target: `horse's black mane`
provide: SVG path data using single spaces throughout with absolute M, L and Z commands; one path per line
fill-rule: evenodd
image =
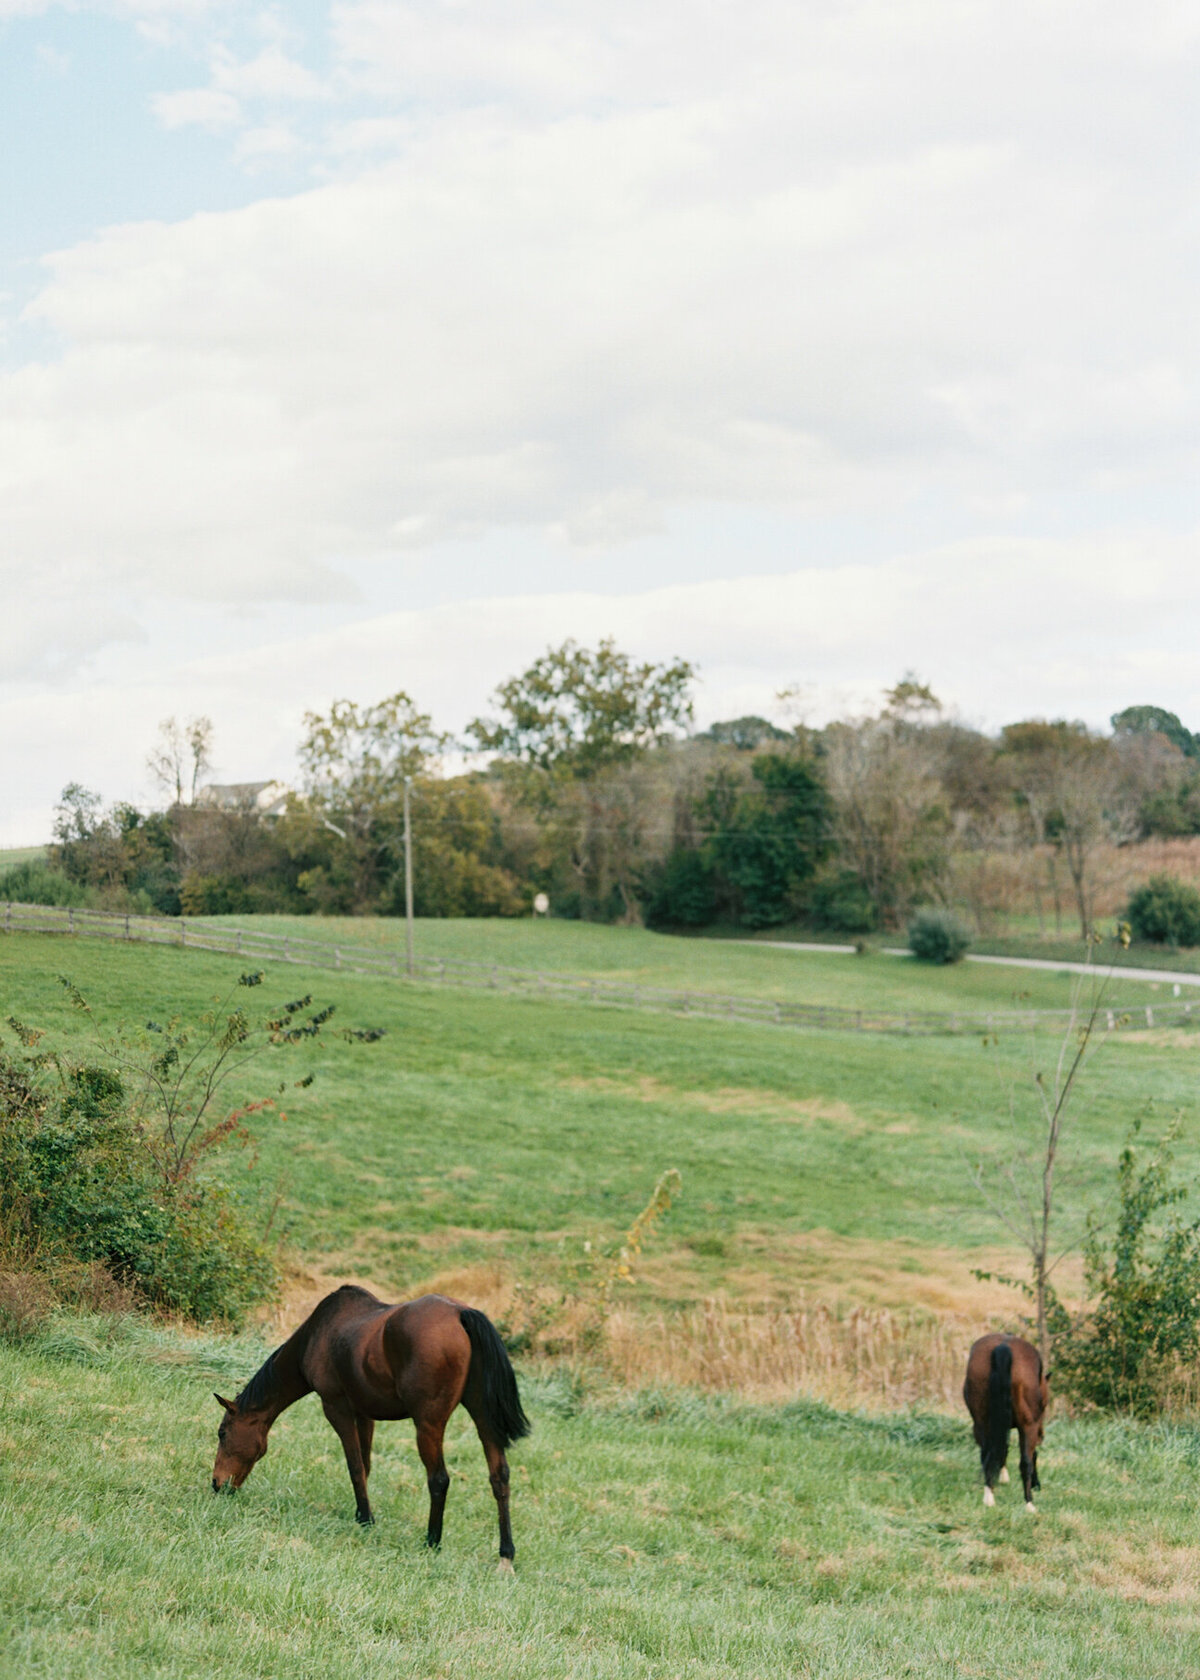
M 239 1411 L 252 1410 L 268 1402 L 273 1395 L 276 1384 L 274 1365 L 277 1350 L 274 1350 L 237 1396 L 235 1402 Z

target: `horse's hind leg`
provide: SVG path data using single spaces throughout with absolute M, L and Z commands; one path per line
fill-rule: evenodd
M 1037 1475 L 1036 1462 L 1037 1431 L 1035 1425 L 1020 1425 L 1018 1429 L 1020 1444 L 1020 1467 L 1027 1511 L 1033 1514 L 1036 1510 L 1033 1500 L 1033 1491 L 1040 1486 Z
M 476 1421 L 488 1468 L 490 1484 L 496 1501 L 498 1514 L 500 1567 L 502 1571 L 512 1570 L 515 1555 L 510 1520 L 509 1497 L 510 1471 L 505 1453 L 488 1438 Z
M 436 1423 L 419 1423 L 417 1427 L 417 1447 L 426 1472 L 430 1501 L 430 1507 L 427 1534 L 427 1545 L 432 1548 L 440 1547 L 445 1506 L 450 1480 L 444 1461 L 443 1446 L 445 1424 L 443 1420 Z

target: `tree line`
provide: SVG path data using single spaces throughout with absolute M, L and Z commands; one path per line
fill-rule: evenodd
M 0 878 L 0 897 L 45 897 L 190 915 L 250 912 L 393 914 L 403 911 L 404 788 L 411 793 L 416 913 L 429 917 L 527 914 L 535 894 L 546 892 L 556 915 L 685 929 L 723 922 L 753 929 L 793 922 L 854 934 L 903 926 L 915 905 L 960 902 L 985 919 L 988 871 L 998 858 L 1024 872 L 1034 902 L 1087 933 L 1094 923 L 1095 861 L 1100 850 L 1144 837 L 1200 834 L 1200 741 L 1168 710 L 1143 704 L 1115 714 L 1109 734 L 1070 720 L 1021 719 L 990 735 L 949 716 L 926 684 L 909 674 L 885 693 L 877 711 L 814 728 L 746 716 L 693 730 L 696 669 L 689 661 L 639 662 L 607 640 L 590 649 L 568 640 L 498 687 L 490 711 L 455 742 L 402 690 L 369 705 L 343 699 L 303 719 L 299 785 L 268 815 L 253 796 L 206 798 L 213 733 L 208 719 L 166 720 L 147 763 L 163 794 L 154 808 L 112 804 L 74 782 L 63 791 L 46 865 L 24 865 Z M 479 767 L 448 775 L 447 756 L 467 751 Z

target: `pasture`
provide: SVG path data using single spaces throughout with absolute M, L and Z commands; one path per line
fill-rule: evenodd
M 535 1434 L 513 1451 L 517 1578 L 494 1576 L 494 1510 L 477 1441 L 461 1413 L 450 1429 L 452 1485 L 443 1552 L 423 1553 L 424 1491 L 408 1425 L 381 1425 L 372 1488 L 379 1526 L 360 1533 L 338 1443 L 311 1399 L 280 1420 L 269 1455 L 235 1499 L 208 1493 L 218 1409 L 209 1392 L 248 1377 L 280 1325 L 235 1339 L 63 1315 L 30 1342 L 0 1347 L 4 1627 L 0 1674 L 339 1676 L 993 1676 L 1175 1676 L 1200 1662 L 1200 1432 L 1052 1417 L 1043 1454 L 1042 1515 L 1028 1520 L 1012 1487 L 984 1513 L 966 1415 L 954 1402 L 966 1340 L 1015 1303 L 970 1268 L 1017 1260 L 972 1187 L 966 1161 L 994 1141 L 1054 1043 L 789 1032 L 278 968 L 267 976 L 271 999 L 310 990 L 347 1024 L 387 1029 L 373 1045 L 330 1040 L 280 1053 L 279 1066 L 318 1077 L 281 1118 L 256 1121 L 256 1150 L 231 1166 L 244 1196 L 284 1225 L 294 1261 L 281 1316 L 289 1325 L 330 1282 L 353 1277 L 393 1299 L 442 1286 L 516 1326 L 531 1298 L 563 1303 L 561 1356 L 518 1363 Z M 1001 1008 L 1014 978 L 987 970 L 926 970 L 896 959 L 800 958 L 713 943 L 658 941 L 622 930 L 495 924 L 497 941 L 554 937 L 554 968 L 684 963 L 707 990 L 821 982 L 854 1003 L 879 981 L 897 989 L 898 1006 L 964 1008 L 962 987 Z M 0 942 L 3 1010 L 67 1036 L 79 1030 L 54 977 L 68 972 L 106 1018 L 143 1018 L 168 1004 L 197 1010 L 235 976 L 231 958 L 16 935 Z M 1196 1038 L 1172 1032 L 1114 1039 L 1092 1064 L 1074 1130 L 1063 1217 L 1077 1220 L 1108 1191 L 1117 1147 L 1135 1113 L 1184 1114 L 1180 1166 L 1196 1172 Z M 611 1251 L 666 1166 L 680 1169 L 684 1191 L 619 1294 L 612 1360 L 600 1370 L 570 1348 L 570 1299 L 595 1253 Z M 826 1354 L 780 1362 L 770 1344 L 803 1319 Z M 1042 1007 L 1064 1001 L 1066 982 L 1034 975 Z M 854 1340 L 873 1342 L 875 1363 L 852 1363 Z M 887 1360 L 908 1359 L 906 1380 L 887 1385 Z M 275 1066 L 240 1095 L 259 1095 L 279 1077 Z

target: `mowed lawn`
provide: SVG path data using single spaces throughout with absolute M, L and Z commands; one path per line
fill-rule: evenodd
M 535 1432 L 513 1452 L 517 1575 L 496 1574 L 494 1511 L 477 1442 L 456 1421 L 447 1453 L 453 1479 L 441 1554 L 423 1550 L 425 1495 L 409 1424 L 381 1425 L 372 1480 L 377 1526 L 358 1530 L 339 1447 L 311 1396 L 277 1424 L 270 1453 L 235 1497 L 209 1492 L 218 1410 L 208 1390 L 234 1386 L 263 1350 L 135 1328 L 105 1340 L 99 1326 L 64 1322 L 37 1347 L 0 1347 L 0 1526 L 0 1675 L 63 1680 L 234 1675 L 250 1680 L 565 1680 L 812 1677 L 818 1680 L 1035 1676 L 1048 1680 L 1177 1680 L 1200 1667 L 1200 1435 L 1194 1430 L 1058 1420 L 1047 1433 L 1039 1516 L 1027 1517 L 1012 1486 L 983 1511 L 964 1416 L 849 1416 L 804 1403 L 758 1410 L 682 1395 L 588 1399 L 564 1381 L 523 1379 Z

